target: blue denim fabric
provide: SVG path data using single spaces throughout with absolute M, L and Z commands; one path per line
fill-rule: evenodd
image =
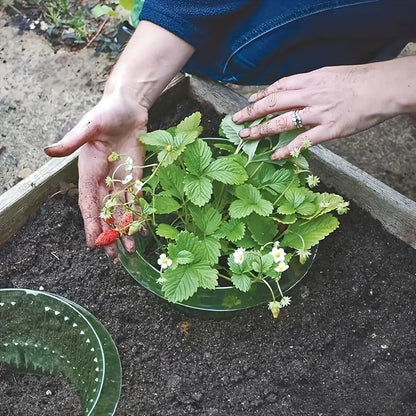
M 196 0 L 189 2 L 166 0 L 146 0 L 140 18 L 152 21 L 181 37 L 196 47 L 196 52 L 184 68 L 186 72 L 208 76 L 224 82 L 247 84 L 269 84 L 281 77 L 330 65 L 355 64 L 393 58 L 410 40 L 416 40 L 416 0 L 288 0 L 226 1 L 221 3 L 205 0 Z

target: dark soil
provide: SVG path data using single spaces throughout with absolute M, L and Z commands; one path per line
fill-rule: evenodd
M 101 250 L 89 250 L 85 247 L 83 227 L 74 190 L 52 196 L 18 234 L 0 249 L 0 287 L 13 287 L 44 290 L 64 296 L 86 308 L 104 324 L 114 339 L 121 357 L 123 376 L 122 394 L 116 414 L 120 416 L 210 416 L 318 415 L 327 416 L 410 416 L 416 414 L 416 325 L 414 312 L 416 303 L 416 257 L 413 249 L 386 232 L 377 221 L 353 204 L 349 213 L 340 217 L 341 227 L 320 244 L 316 260 L 307 276 L 291 293 L 293 303 L 274 321 L 266 306 L 243 312 L 228 320 L 216 321 L 188 317 L 136 284 L 123 268 L 109 260 Z M 72 400 L 74 392 L 59 380 L 44 376 L 17 376 L 5 367 L 0 370 L 0 386 L 5 394 L 0 395 L 0 415 L 50 415 L 71 416 L 79 414 L 78 401 Z M 40 413 L 29 413 L 25 402 L 31 403 L 30 410 Z M 48 389 L 53 394 L 45 396 Z

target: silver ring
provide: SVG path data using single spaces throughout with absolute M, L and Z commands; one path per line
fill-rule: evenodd
M 294 127 L 299 128 L 303 127 L 302 119 L 300 115 L 300 113 L 298 109 L 297 109 L 293 111 L 292 116 L 292 122 L 294 126 Z

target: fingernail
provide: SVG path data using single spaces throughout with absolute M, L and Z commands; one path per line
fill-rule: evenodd
M 242 138 L 244 138 L 248 137 L 250 133 L 249 129 L 244 129 L 239 132 L 239 136 Z
M 236 112 L 238 113 L 235 113 L 232 117 L 233 122 L 238 123 L 238 121 L 239 121 L 241 117 L 240 116 L 240 112 Z
M 281 158 L 279 152 L 276 152 L 272 154 L 270 158 L 272 159 L 270 160 L 280 160 Z
M 48 145 L 44 147 L 44 150 L 48 150 L 48 149 L 56 147 L 58 144 L 59 143 L 54 143 L 49 145 Z
M 253 94 L 248 98 L 248 102 L 252 103 L 252 102 L 256 101 L 257 94 L 255 93 Z

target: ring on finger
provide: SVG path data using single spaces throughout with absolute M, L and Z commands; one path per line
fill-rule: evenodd
M 294 127 L 299 128 L 303 127 L 303 124 L 302 119 L 300 113 L 301 112 L 297 109 L 293 111 L 292 116 L 292 122 Z

